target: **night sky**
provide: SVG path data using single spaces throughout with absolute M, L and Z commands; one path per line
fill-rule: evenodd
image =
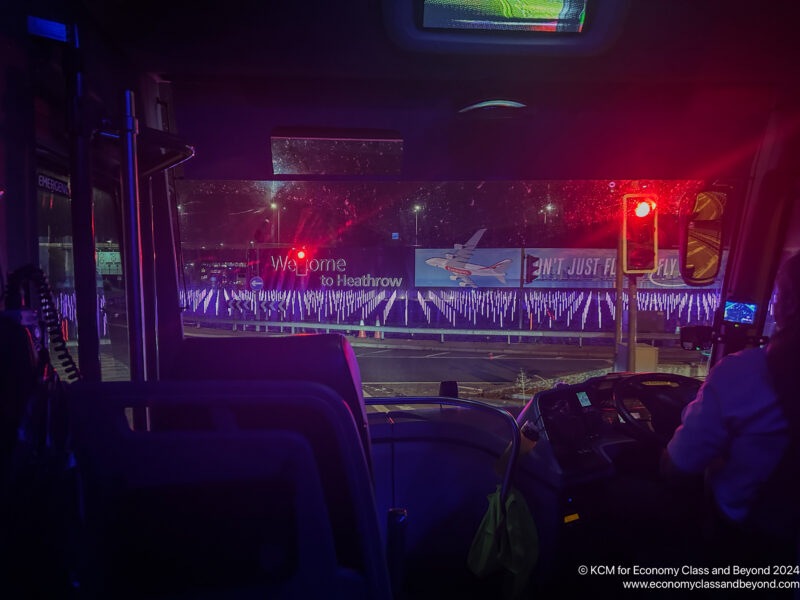
M 481 242 L 482 247 L 561 247 L 610 248 L 616 245 L 618 209 L 625 193 L 651 193 L 656 195 L 659 210 L 660 246 L 666 248 L 677 246 L 677 212 L 680 201 L 702 189 L 702 182 L 682 180 L 666 181 L 643 181 L 576 180 L 572 181 L 473 181 L 429 182 L 359 181 L 178 181 L 182 242 L 189 247 L 248 246 L 252 242 L 277 242 L 277 211 L 281 213 L 281 243 L 321 246 L 379 246 L 387 244 L 415 245 L 415 205 L 418 209 L 418 245 L 425 247 L 443 247 L 464 241 L 480 227 L 489 228 Z M 399 233 L 399 240 L 392 241 L 392 233 Z

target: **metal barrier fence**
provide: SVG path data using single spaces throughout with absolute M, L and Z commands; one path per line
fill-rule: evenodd
M 240 326 L 243 332 L 249 327 L 256 331 L 268 332 L 272 328 L 279 332 L 283 332 L 288 329 L 291 334 L 309 330 L 329 333 L 333 331 L 375 333 L 398 333 L 412 336 L 416 334 L 438 335 L 443 343 L 445 335 L 452 336 L 507 337 L 507 343 L 511 344 L 511 338 L 556 338 L 581 340 L 588 338 L 614 339 L 614 332 L 560 331 L 543 330 L 471 329 L 427 328 L 380 326 L 302 322 L 274 321 L 263 321 L 198 317 L 188 314 L 184 316 L 184 324 L 194 323 L 198 327 L 223 324 L 232 325 L 235 330 Z M 642 333 L 637 336 L 637 340 L 679 340 L 679 333 Z

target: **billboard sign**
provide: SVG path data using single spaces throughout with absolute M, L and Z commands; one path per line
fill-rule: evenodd
M 521 249 L 507 248 L 475 248 L 468 261 L 457 261 L 447 258 L 453 256 L 454 248 L 448 249 L 416 249 L 414 260 L 414 287 L 462 287 L 479 288 L 488 287 L 495 288 L 499 287 L 518 288 L 520 283 Z
M 440 287 L 519 288 L 522 254 L 529 255 L 535 262 L 534 280 L 524 284 L 524 288 L 613 288 L 615 284 L 616 262 L 616 249 L 529 248 L 523 249 L 486 249 L 476 248 L 467 265 L 449 266 L 447 256 L 452 256 L 453 249 L 416 249 L 415 254 L 415 287 Z M 657 269 L 654 273 L 643 275 L 638 278 L 639 288 L 654 289 L 688 288 L 680 276 L 678 250 L 660 250 Z M 721 281 L 727 254 L 723 255 L 723 264 L 717 281 Z M 705 287 L 715 287 L 716 282 Z
M 536 277 L 532 282 L 525 284 L 525 288 L 613 288 L 615 284 L 616 264 L 616 249 L 529 248 L 524 252 L 538 259 Z M 680 275 L 678 250 L 659 250 L 656 272 L 638 276 L 638 287 L 644 289 L 664 289 L 687 288 Z M 726 252 L 718 281 L 721 281 L 725 261 L 727 257 Z M 713 287 L 718 284 L 715 282 L 705 287 Z
M 308 252 L 308 256 L 301 260 L 285 249 L 269 249 L 259 250 L 255 262 L 266 289 L 300 288 L 305 289 L 340 288 L 406 289 L 410 286 L 409 276 L 412 270 L 408 260 L 409 253 L 402 248 L 392 249 L 383 249 L 379 252 L 369 248 L 326 248 Z

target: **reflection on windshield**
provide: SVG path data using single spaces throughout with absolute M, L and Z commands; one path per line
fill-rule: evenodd
M 657 272 L 638 279 L 639 339 L 659 346 L 663 360 L 674 359 L 677 327 L 688 324 L 710 324 L 718 301 L 718 282 L 703 288 L 687 288 L 679 277 L 677 249 L 677 207 L 684 196 L 698 192 L 700 181 L 299 182 L 241 182 L 179 181 L 179 209 L 185 283 L 181 299 L 187 331 L 209 335 L 262 335 L 311 332 L 338 332 L 351 337 L 358 357 L 368 395 L 437 394 L 439 381 L 458 380 L 465 396 L 520 403 L 533 392 L 561 380 L 578 380 L 610 369 L 616 312 L 615 272 L 618 207 L 623 194 L 645 190 L 659 198 L 659 259 Z M 623 310 L 628 310 L 628 296 L 623 293 Z M 681 354 L 683 366 L 692 360 Z

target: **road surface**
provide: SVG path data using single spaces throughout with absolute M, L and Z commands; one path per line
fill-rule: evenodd
M 504 383 L 513 383 L 523 370 L 527 378 L 553 379 L 561 375 L 592 370 L 610 366 L 612 361 L 596 358 L 574 358 L 563 356 L 536 356 L 483 352 L 356 348 L 356 352 L 363 382 L 384 384 L 399 383 L 437 383 L 444 380 L 453 380 L 461 382 Z

